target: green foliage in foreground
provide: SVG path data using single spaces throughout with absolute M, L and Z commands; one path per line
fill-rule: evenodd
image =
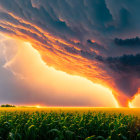
M 121 140 L 140 140 L 140 133 L 139 129 L 137 125 L 138 121 L 138 119 L 132 116 L 129 116 L 121 114 L 113 114 L 113 115 L 105 113 L 98 113 L 94 112 L 82 113 L 75 112 L 71 113 L 67 113 L 61 112 L 62 113 L 54 112 L 49 113 L 45 112 L 38 112 L 10 111 L 12 112 L 5 111 L 1 111 L 0 114 L 0 140 L 7 140 L 5 139 L 12 140 L 85 140 Z

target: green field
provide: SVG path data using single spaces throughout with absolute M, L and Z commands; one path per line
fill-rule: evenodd
M 140 109 L 132 109 L 124 108 L 120 109 L 106 108 L 38 108 L 40 109 L 34 108 L 0 108 L 0 140 L 57 140 L 106 140 L 140 140 L 140 124 L 139 117 Z

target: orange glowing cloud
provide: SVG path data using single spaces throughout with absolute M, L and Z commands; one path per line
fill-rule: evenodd
M 99 68 L 98 65 L 102 65 L 98 62 L 89 60 L 85 58 L 80 55 L 79 54 L 81 50 L 74 44 L 66 41 L 60 38 L 51 35 L 45 31 L 35 25 L 23 20 L 20 18 L 10 13 L 8 14 L 12 16 L 12 17 L 16 19 L 20 24 L 16 25 L 12 23 L 8 22 L 5 23 L 4 21 L 0 22 L 1 27 L 6 28 L 15 33 L 11 35 L 15 38 L 30 42 L 34 48 L 38 50 L 40 53 L 43 59 L 47 64 L 47 65 L 55 67 L 57 70 L 61 70 L 74 75 L 79 75 L 83 77 L 87 77 L 87 78 L 95 83 L 99 83 L 105 86 L 111 88 L 109 89 L 114 90 L 112 83 L 111 77 L 108 76 L 104 70 Z M 65 45 L 69 48 L 71 52 L 70 52 L 66 50 L 61 46 L 65 46 Z M 22 23 L 28 25 L 28 27 L 24 26 L 19 25 Z M 92 49 L 93 52 L 97 50 Z M 30 29 L 28 28 L 31 27 Z
M 34 48 L 38 50 L 40 53 L 43 59 L 47 64 L 47 65 L 55 67 L 57 70 L 61 70 L 74 75 L 79 75 L 83 77 L 87 77 L 87 78 L 95 83 L 99 83 L 105 86 L 110 88 L 111 90 L 116 91 L 112 82 L 112 78 L 107 75 L 106 71 L 105 71 L 97 66 L 99 65 L 103 65 L 96 61 L 95 61 L 85 58 L 80 55 L 79 55 L 81 50 L 80 49 L 77 45 L 66 41 L 60 38 L 51 35 L 45 31 L 33 24 L 31 24 L 27 21 L 25 21 L 22 19 L 16 16 L 11 13 L 8 14 L 13 17 L 15 19 L 20 23 L 19 25 L 16 25 L 10 22 L 3 22 L 5 21 L 0 22 L 1 27 L 8 29 L 13 32 L 15 33 L 13 34 L 9 33 L 6 35 L 11 36 L 11 35 L 15 38 L 30 42 Z M 66 49 L 70 49 L 70 52 L 66 50 L 61 46 L 65 46 L 65 44 L 68 48 Z M 97 51 L 92 48 L 92 52 Z M 119 94 L 119 98 L 121 97 L 122 99 L 122 95 Z M 115 91 L 115 96 L 118 96 L 116 93 Z M 25 24 L 24 26 L 22 25 L 21 24 Z M 123 97 L 126 98 L 128 97 Z
M 22 80 L 23 83 L 27 84 L 30 89 L 33 90 L 31 95 L 36 99 L 36 103 L 34 103 L 30 97 L 31 96 L 28 97 L 30 102 L 26 101 L 24 101 L 24 98 L 27 98 L 25 93 L 25 95 L 19 95 L 22 96 L 22 102 L 18 99 L 21 105 L 34 106 L 39 108 L 40 105 L 40 107 L 51 106 L 90 106 L 111 107 L 118 107 L 118 105 L 112 94 L 110 90 L 100 85 L 96 84 L 94 84 L 90 81 L 82 77 L 74 75 L 70 75 L 64 72 L 60 71 L 57 70 L 52 67 L 46 65 L 44 61 L 41 58 L 40 54 L 34 49 L 33 48 L 30 43 L 26 42 L 22 43 L 23 42 L 19 42 L 18 45 L 18 50 L 15 56 L 5 64 L 5 68 L 11 69 L 14 75 L 15 74 L 17 78 Z M 44 101 L 40 101 L 39 102 L 40 98 L 45 100 Z M 14 102 L 18 105 L 19 105 L 18 101 Z M 19 97 L 14 97 L 15 99 Z M 19 94 L 18 92 L 17 95 Z M 100 98 L 103 97 L 105 98 Z
M 8 4 L 2 0 L 0 3 L 0 32 L 16 39 L 28 42 L 40 53 L 41 57 L 46 64 L 53 67 L 58 70 L 60 70 L 72 75 L 77 75 L 83 77 L 85 77 L 95 83 L 100 84 L 110 89 L 117 100 L 120 106 L 128 106 L 129 102 L 133 99 L 138 90 L 140 83 L 139 73 L 140 69 L 140 51 L 138 47 L 140 44 L 140 38 L 135 36 L 140 33 L 135 27 L 139 27 L 139 25 L 136 26 L 139 18 L 135 12 L 140 9 L 134 10 L 133 9 L 128 2 L 118 2 L 118 6 L 114 7 L 115 2 L 111 2 L 103 1 L 99 3 L 97 1 L 89 2 L 78 3 L 61 1 L 59 4 L 47 1 L 48 2 L 29 0 L 26 2 L 21 3 L 21 1 L 13 3 L 9 1 Z M 130 19 L 135 21 L 133 26 L 130 27 Z M 125 9 L 121 10 L 120 7 L 128 7 Z M 136 49 L 132 49 L 133 44 Z M 7 5 L 12 5 L 11 8 Z M 105 7 L 100 9 L 99 7 Z

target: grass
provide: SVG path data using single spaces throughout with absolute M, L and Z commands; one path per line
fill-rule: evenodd
M 9 139 L 10 140 L 40 140 L 38 139 L 45 140 L 93 140 L 99 140 L 97 139 L 106 140 L 134 140 L 140 140 L 140 123 L 139 119 L 140 115 L 140 109 L 118 108 L 119 109 L 113 108 L 19 108 L 0 108 L 0 139 L 3 140 Z

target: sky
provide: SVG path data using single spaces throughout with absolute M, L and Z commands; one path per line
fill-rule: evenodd
M 39 104 L 51 106 L 84 106 L 115 107 L 120 106 L 124 107 L 131 106 L 140 107 L 139 103 L 140 69 L 140 28 L 139 23 L 140 19 L 139 14 L 140 10 L 139 8 L 140 0 L 84 0 L 79 1 L 71 0 L 25 0 L 0 0 L 0 79 L 0 103 L 24 104 L 28 105 Z
M 24 42 L 1 36 L 1 48 L 2 48 L 0 53 L 1 59 L 0 75 L 2 80 L 0 83 L 0 103 L 4 104 L 5 103 L 9 103 L 18 105 L 37 106 L 35 105 L 46 106 L 76 106 L 89 107 L 96 106 L 103 107 L 101 106 L 108 107 L 116 107 L 117 103 L 114 98 L 111 91 L 109 89 L 102 86 L 98 84 L 94 84 L 90 81 L 85 78 L 79 76 L 71 75 L 61 71 L 56 70 L 52 67 L 47 66 L 42 59 L 38 51 L 33 48 L 29 42 Z M 104 95 L 104 98 L 99 97 Z M 105 97 L 108 100 L 104 100 Z M 108 101 L 108 103 L 105 102 Z

